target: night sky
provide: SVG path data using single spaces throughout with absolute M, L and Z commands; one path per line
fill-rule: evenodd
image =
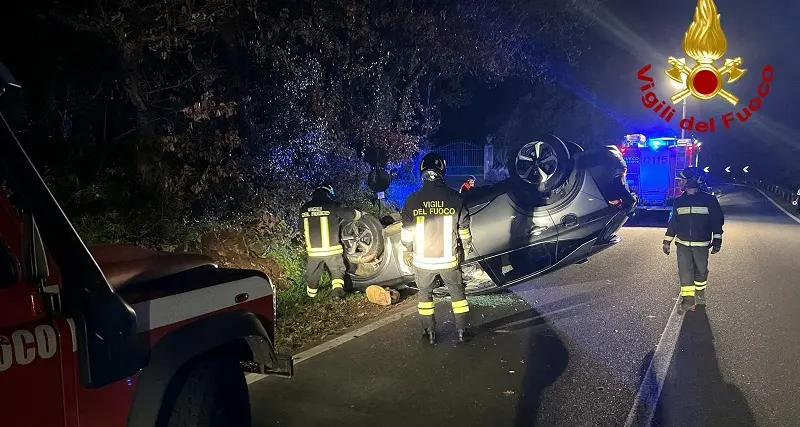
M 795 26 L 800 19 L 800 3 L 782 2 L 777 1 L 715 0 L 729 47 L 723 58 L 741 57 L 747 73 L 737 81 L 725 87 L 741 99 L 736 108 L 720 98 L 703 102 L 690 97 L 687 102 L 687 116 L 693 115 L 700 119 L 717 116 L 718 130 L 713 134 L 693 133 L 705 144 L 700 163 L 719 171 L 728 165 L 738 169 L 750 163 L 750 171 L 787 175 L 800 184 L 800 136 L 797 129 L 797 108 L 799 58 L 794 52 L 798 38 Z M 686 57 L 681 46 L 684 34 L 692 20 L 697 2 L 693 0 L 674 0 L 666 2 L 619 0 L 605 0 L 599 9 L 585 11 L 597 19 L 587 38 L 587 49 L 572 79 L 564 78 L 559 82 L 577 95 L 596 105 L 596 113 L 609 115 L 629 127 L 633 132 L 671 126 L 642 106 L 637 71 L 648 63 L 654 65 L 649 75 L 654 78 L 659 98 L 667 98 L 675 92 L 664 72 L 669 66 L 666 61 L 667 56 Z M 445 112 L 441 137 L 457 139 L 490 133 L 496 129 L 498 122 L 494 117 L 511 111 L 521 91 L 516 82 L 507 82 L 494 90 L 481 92 L 471 108 Z M 775 71 L 772 89 L 760 109 L 745 123 L 734 122 L 729 130 L 720 129 L 719 116 L 729 111 L 739 111 L 756 95 L 763 66 L 772 65 Z M 680 104 L 673 124 L 676 133 L 680 110 Z

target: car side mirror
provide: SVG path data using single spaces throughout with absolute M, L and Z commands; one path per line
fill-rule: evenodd
M 31 284 L 41 284 L 49 275 L 49 270 L 46 250 L 33 214 L 29 212 L 25 212 L 23 216 L 23 252 L 24 256 L 23 269 L 24 277 L 27 282 Z

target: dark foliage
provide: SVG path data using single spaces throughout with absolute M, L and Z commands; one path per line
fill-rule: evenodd
M 52 2 L 24 12 L 6 27 L 5 38 L 37 34 L 4 59 L 25 85 L 25 102 L 12 114 L 23 138 L 70 215 L 89 240 L 124 241 L 151 245 L 180 244 L 213 226 L 222 224 L 289 238 L 296 209 L 313 186 L 325 179 L 334 179 L 345 202 L 364 203 L 363 181 L 369 168 L 364 154 L 377 149 L 394 165 L 411 159 L 439 124 L 439 106 L 468 102 L 469 96 L 460 82 L 467 78 L 490 82 L 513 76 L 542 81 L 552 59 L 572 64 L 580 53 L 576 40 L 585 24 L 570 1 L 406 1 L 372 0 L 295 1 L 219 0 L 191 1 L 99 0 L 95 2 Z

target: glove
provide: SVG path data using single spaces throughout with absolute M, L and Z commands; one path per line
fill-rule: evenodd
M 665 241 L 664 241 L 662 245 L 662 248 L 663 252 L 667 255 L 669 255 L 671 251 L 671 242 Z
M 712 248 L 711 253 L 714 254 L 718 253 L 721 249 L 722 241 L 721 239 L 713 239 L 712 242 Z
M 474 252 L 474 248 L 472 244 L 472 239 L 470 238 L 466 238 L 468 239 L 462 239 L 461 242 L 462 247 L 466 254 L 470 254 Z
M 411 266 L 413 265 L 413 252 L 410 252 L 408 251 L 403 254 L 403 259 L 406 265 L 410 267 Z

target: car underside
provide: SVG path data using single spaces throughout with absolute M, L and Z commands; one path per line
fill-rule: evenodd
M 520 145 L 508 161 L 509 178 L 489 186 L 475 187 L 464 196 L 470 215 L 474 251 L 463 255 L 462 269 L 468 295 L 489 293 L 585 260 L 622 240 L 616 234 L 634 211 L 636 201 L 625 185 L 625 162 L 615 147 L 604 147 L 586 151 L 575 143 L 563 141 L 552 135 L 547 135 Z M 362 290 L 371 285 L 390 287 L 414 286 L 413 270 L 404 259 L 405 250 L 400 241 L 401 224 L 398 216 L 385 216 L 382 220 L 367 215 L 362 220 L 342 224 L 342 238 L 349 263 L 349 276 L 354 290 Z M 446 294 L 446 289 L 442 285 L 436 289 L 436 294 Z

